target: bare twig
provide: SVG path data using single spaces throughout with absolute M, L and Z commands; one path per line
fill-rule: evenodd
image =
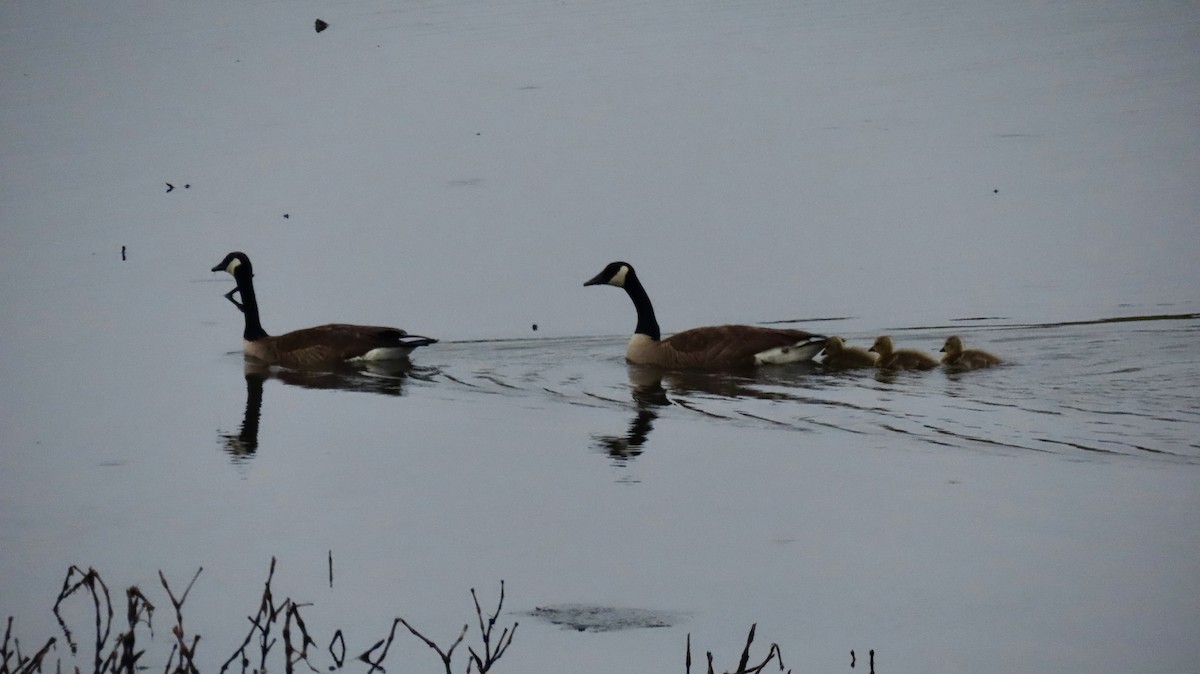
M 335 631 L 330 643 L 328 650 L 337 668 L 341 668 L 345 660 L 346 647 L 343 632 L 339 629 Z M 337 645 L 337 650 L 334 649 Z
M 258 613 L 254 616 L 248 616 L 251 627 L 241 645 L 221 667 L 220 672 L 224 673 L 231 663 L 240 656 L 242 672 L 246 672 L 249 667 L 249 657 L 246 650 L 256 634 L 259 634 L 261 657 L 260 670 L 265 670 L 265 662 L 267 654 L 274 643 L 270 638 L 269 633 L 271 623 L 275 621 L 280 609 L 275 606 L 271 589 L 271 585 L 276 565 L 276 558 L 272 556 L 268 577 L 264 586 L 264 590 Z
M 21 656 L 19 640 L 12 636 L 13 617 L 8 617 L 3 641 L 0 645 L 0 674 L 31 674 L 42 670 L 44 658 L 56 642 L 56 638 L 51 637 L 41 649 L 31 657 Z
M 175 612 L 176 622 L 171 633 L 176 637 L 179 660 L 174 670 L 175 674 L 199 674 L 194 662 L 195 652 L 201 636 L 194 635 L 189 646 L 188 644 L 183 623 L 182 607 L 187 597 L 203 569 L 200 566 L 180 597 L 176 597 L 163 573 L 159 570 L 159 578 L 170 599 Z M 166 667 L 170 670 L 171 660 L 169 659 Z M 173 648 L 172 654 L 177 651 Z
M 81 589 L 86 589 L 91 594 L 95 613 L 95 628 L 96 632 L 95 649 L 93 658 L 94 670 L 97 674 L 102 672 L 103 658 L 102 654 L 111 632 L 113 613 L 109 591 L 106 585 L 95 570 L 91 567 L 85 572 L 73 564 L 68 570 L 62 589 L 55 603 L 53 611 L 73 654 L 77 653 L 77 645 L 59 610 L 63 602 Z M 80 576 L 77 581 L 72 582 L 76 576 Z
M 495 612 L 489 615 L 485 626 L 483 613 L 474 589 L 470 591 L 474 602 L 484 649 L 484 654 L 482 658 L 472 648 L 467 647 L 472 661 L 468 666 L 468 673 L 473 663 L 478 674 L 486 674 L 492 666 L 503 654 L 511 644 L 519 623 L 515 622 L 511 628 L 504 628 L 499 636 L 495 651 L 492 650 L 491 639 L 496 620 L 502 609 L 505 593 L 504 580 L 500 581 L 500 596 Z
M 748 634 L 747 639 L 736 670 L 730 674 L 759 674 L 772 662 L 778 660 L 779 671 L 783 671 L 785 667 L 781 650 L 775 642 L 770 645 L 767 656 L 759 663 L 755 665 L 750 665 L 750 650 L 755 636 L 757 624 L 752 624 Z M 690 674 L 691 660 L 691 650 L 690 633 L 687 637 L 687 648 L 685 660 L 685 671 Z M 714 674 L 712 651 L 706 652 L 708 668 L 708 674 Z
M 113 648 L 104 663 L 104 670 L 111 670 L 117 674 L 133 674 L 138 667 L 137 663 L 145 651 L 136 651 L 136 630 L 138 625 L 144 622 L 153 638 L 153 629 L 151 620 L 154 608 L 137 586 L 131 586 L 126 590 L 127 604 L 126 614 L 128 627 L 127 631 L 117 635 Z
M 404 621 L 400 618 L 394 618 L 388 637 L 378 641 L 370 648 L 358 656 L 359 660 L 371 665 L 370 672 L 383 671 L 381 664 L 385 658 L 395 637 L 397 625 Z M 382 646 L 383 647 L 378 657 L 372 659 L 370 654 Z
M 289 599 L 283 629 L 283 637 L 285 652 L 285 671 L 289 674 L 293 674 L 295 662 L 303 661 L 315 673 L 319 671 L 309 662 L 308 645 L 317 645 L 310 637 L 299 611 L 300 606 Z M 291 632 L 291 625 L 294 620 L 301 634 L 301 645 L 298 652 L 292 643 Z
M 443 651 L 436 643 L 423 635 L 402 618 L 395 619 L 402 624 L 415 636 L 423 641 L 440 656 L 443 662 L 446 674 L 451 674 L 451 661 L 454 651 L 463 640 L 470 625 L 464 625 L 458 636 L 447 650 Z

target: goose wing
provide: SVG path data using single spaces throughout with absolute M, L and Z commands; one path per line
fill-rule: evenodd
M 697 328 L 675 334 L 664 341 L 667 346 L 678 354 L 682 365 L 693 359 L 696 364 L 718 365 L 725 364 L 753 364 L 755 355 L 774 349 L 790 347 L 817 336 L 803 331 L 740 325 L 723 325 Z
M 415 347 L 435 343 L 434 339 L 410 334 L 403 330 L 384 326 L 368 326 L 345 324 L 329 324 L 295 331 L 273 338 L 273 345 L 282 363 L 304 367 L 337 362 L 360 357 L 374 349 L 383 348 Z

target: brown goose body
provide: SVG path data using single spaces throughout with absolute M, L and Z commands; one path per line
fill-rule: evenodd
M 246 357 L 264 364 L 303 369 L 334 366 L 340 363 L 359 361 L 380 361 L 404 359 L 415 347 L 436 343 L 436 339 L 410 334 L 403 330 L 391 327 L 344 324 L 329 324 L 299 330 L 275 336 L 268 335 L 261 326 L 256 296 L 252 282 L 253 272 L 249 258 L 244 253 L 232 252 L 211 271 L 225 271 L 234 276 L 238 286 L 225 296 L 244 313 L 243 351 Z M 240 294 L 241 302 L 233 299 L 233 292 Z
M 879 336 L 869 351 L 878 354 L 877 368 L 887 370 L 929 370 L 938 366 L 939 361 L 929 354 L 913 349 L 895 349 L 890 336 Z
M 825 357 L 823 364 L 826 368 L 839 369 L 874 368 L 878 360 L 878 355 L 861 347 L 845 346 L 843 338 L 832 336 L 827 339 L 824 349 Z
M 731 368 L 753 367 L 759 365 L 809 361 L 820 351 L 825 342 L 825 337 L 798 330 L 742 325 L 723 325 L 695 328 L 662 338 L 652 305 L 632 266 L 623 262 L 612 262 L 598 275 L 586 282 L 585 286 L 606 284 L 624 288 L 637 309 L 638 323 L 627 347 L 626 358 L 629 363 L 674 369 Z
M 945 354 L 942 358 L 942 364 L 949 369 L 962 370 L 969 370 L 985 368 L 1000 364 L 1002 360 L 998 357 L 986 351 L 975 349 L 965 349 L 963 341 L 959 336 L 951 336 L 946 341 L 941 351 Z

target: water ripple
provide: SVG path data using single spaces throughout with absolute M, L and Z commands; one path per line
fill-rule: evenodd
M 1194 348 L 1200 314 L 1185 314 L 1021 325 L 960 325 L 897 330 L 904 342 L 933 352 L 950 331 L 966 336 L 968 342 L 999 352 L 1006 364 L 983 371 L 881 374 L 870 371 L 828 372 L 812 364 L 733 373 L 664 372 L 623 363 L 625 337 L 512 340 L 438 345 L 442 361 L 434 364 L 438 379 L 453 386 L 454 396 L 480 393 L 525 399 L 521 405 L 552 406 L 563 403 L 634 414 L 629 436 L 596 435 L 596 442 L 607 448 L 624 447 L 624 461 L 653 445 L 654 422 L 672 418 L 774 432 L 799 432 L 851 438 L 875 437 L 883 444 L 900 435 L 950 450 L 1052 453 L 1085 459 L 1123 457 L 1200 464 L 1200 396 L 1193 384 L 1200 376 L 1200 360 Z M 868 335 L 848 335 L 853 342 L 869 342 Z

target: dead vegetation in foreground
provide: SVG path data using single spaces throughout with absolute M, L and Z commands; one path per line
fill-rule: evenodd
M 61 673 L 64 669 L 95 674 L 133 674 L 152 669 L 143 661 L 145 640 L 154 638 L 153 616 L 157 608 L 137 586 L 126 588 L 124 627 L 119 627 L 109 588 L 96 570 L 70 566 L 53 609 L 70 660 L 65 664 L 58 636 L 51 636 L 34 651 L 25 651 L 13 631 L 14 617 L 8 616 L 0 649 L 0 674 L 30 674 L 47 671 Z M 287 596 L 277 601 L 272 585 L 277 561 L 273 557 L 256 614 L 247 618 L 251 625 L 239 647 L 221 664 L 220 674 L 230 671 L 246 674 L 266 674 L 281 656 L 284 673 L 294 674 L 300 666 L 311 672 L 336 671 L 356 662 L 364 663 L 369 674 L 385 674 L 384 663 L 401 625 L 435 653 L 447 674 L 452 674 L 455 651 L 462 645 L 471 627 L 468 622 L 446 647 L 432 640 L 403 617 L 395 617 L 387 634 L 347 662 L 346 636 L 337 628 L 324 648 L 318 644 L 307 628 L 302 612 L 311 609 L 313 604 L 299 603 Z M 495 630 L 506 597 L 503 579 L 495 610 L 486 614 L 474 589 L 470 590 L 476 616 L 479 644 L 467 647 L 466 674 L 487 674 L 511 646 L 519 623 Z M 178 595 L 161 570 L 158 576 L 172 609 L 171 649 L 162 671 L 166 674 L 199 674 L 196 658 L 202 635 L 189 633 L 184 623 L 183 606 L 203 570 L 202 566 Z M 764 659 L 752 665 L 751 652 L 757 624 L 752 625 L 736 669 L 724 674 L 758 674 L 774 663 L 782 673 L 785 667 L 780 647 L 772 642 Z M 66 604 L 83 601 L 94 615 L 94 624 L 77 632 L 61 614 Z M 81 640 L 90 641 L 91 668 L 78 664 Z M 685 672 L 692 674 L 691 634 L 687 636 Z M 333 664 L 314 664 L 313 659 L 324 649 Z M 707 674 L 715 674 L 712 652 L 706 652 Z

